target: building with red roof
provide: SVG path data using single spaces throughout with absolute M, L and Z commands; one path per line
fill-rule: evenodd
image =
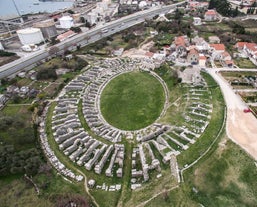
M 189 62 L 191 64 L 198 64 L 199 58 L 199 54 L 195 49 L 191 49 L 188 54 L 187 57 L 187 62 Z
M 210 44 L 211 49 L 216 52 L 221 53 L 225 52 L 225 45 L 223 44 Z
M 186 56 L 187 52 L 187 46 L 189 46 L 189 42 L 187 36 L 178 36 L 180 37 L 175 37 L 175 39 L 173 43 L 175 45 L 176 51 L 179 57 Z
M 234 47 L 235 48 L 239 50 L 237 51 L 242 51 L 247 43 L 248 42 L 237 42 Z
M 218 19 L 218 15 L 216 11 L 217 10 L 209 10 L 205 12 L 204 17 L 205 21 L 216 21 Z
M 205 67 L 206 65 L 207 57 L 206 59 L 205 55 L 201 54 L 199 54 L 199 66 L 201 67 Z
M 58 35 L 56 39 L 62 41 L 63 41 L 77 34 L 71 30 L 68 31 L 62 34 Z

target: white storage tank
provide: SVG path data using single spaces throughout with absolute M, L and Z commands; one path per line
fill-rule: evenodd
M 41 30 L 37 28 L 25 28 L 27 29 L 22 29 L 17 31 L 17 33 L 21 43 L 24 45 L 37 44 L 44 41 L 44 40 Z
M 73 18 L 69 16 L 64 16 L 59 19 L 61 28 L 68 29 L 70 29 L 74 24 Z
M 49 19 L 39 22 L 37 22 L 33 24 L 33 27 L 38 28 L 40 29 L 42 33 L 44 38 L 49 39 L 53 37 L 57 36 L 57 29 L 56 31 L 55 23 L 53 19 Z

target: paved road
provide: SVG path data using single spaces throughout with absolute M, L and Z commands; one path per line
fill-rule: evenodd
M 117 20 L 104 24 L 106 25 L 101 25 L 90 30 L 74 36 L 60 43 L 55 45 L 55 46 L 59 48 L 61 54 L 65 49 L 74 50 L 77 44 L 84 46 L 96 41 L 102 38 L 110 35 L 145 21 L 146 18 L 151 18 L 157 14 L 166 13 L 180 5 L 184 3 L 185 1 L 167 6 L 162 6 L 154 7 L 150 9 L 138 12 L 131 15 L 126 16 Z M 43 49 L 32 54 L 32 56 L 28 57 L 21 58 L 16 61 L 14 61 L 1 67 L 0 68 L 0 78 L 3 78 L 22 70 L 25 68 L 32 68 L 39 61 L 44 59 L 49 56 L 48 51 Z

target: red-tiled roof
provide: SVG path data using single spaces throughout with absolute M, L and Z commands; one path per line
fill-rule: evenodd
M 224 44 L 210 44 L 210 47 L 214 48 L 216 50 L 225 50 L 225 48 Z
M 66 32 L 57 36 L 57 40 L 58 38 L 61 42 L 62 41 L 70 37 L 75 35 L 76 33 L 71 30 L 70 30 Z
M 191 1 L 190 3 L 189 1 L 189 6 L 192 7 L 197 7 L 199 4 L 199 2 L 195 1 Z
M 257 44 L 255 43 L 247 43 L 246 46 L 248 49 L 254 52 L 257 51 Z
M 235 46 L 237 48 L 242 48 L 248 43 L 246 42 L 237 42 Z
M 205 15 L 213 16 L 216 15 L 216 11 L 214 10 L 209 10 L 205 12 Z

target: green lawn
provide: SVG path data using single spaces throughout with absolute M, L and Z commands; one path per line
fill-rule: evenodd
M 237 58 L 239 59 L 234 59 L 234 61 L 235 65 L 236 65 L 240 68 L 245 68 L 249 69 L 248 68 L 252 69 L 253 68 L 257 68 L 257 66 L 255 66 L 249 59 L 241 58 Z
M 127 130 L 134 130 L 138 129 L 143 128 L 151 124 L 157 119 L 161 112 L 163 108 L 165 99 L 164 91 L 162 86 L 160 82 L 156 80 L 156 78 L 145 72 L 133 72 L 129 73 L 123 74 L 113 79 L 106 87 L 103 91 L 101 97 L 101 111 L 103 115 L 107 122 L 116 127 L 120 129 Z

